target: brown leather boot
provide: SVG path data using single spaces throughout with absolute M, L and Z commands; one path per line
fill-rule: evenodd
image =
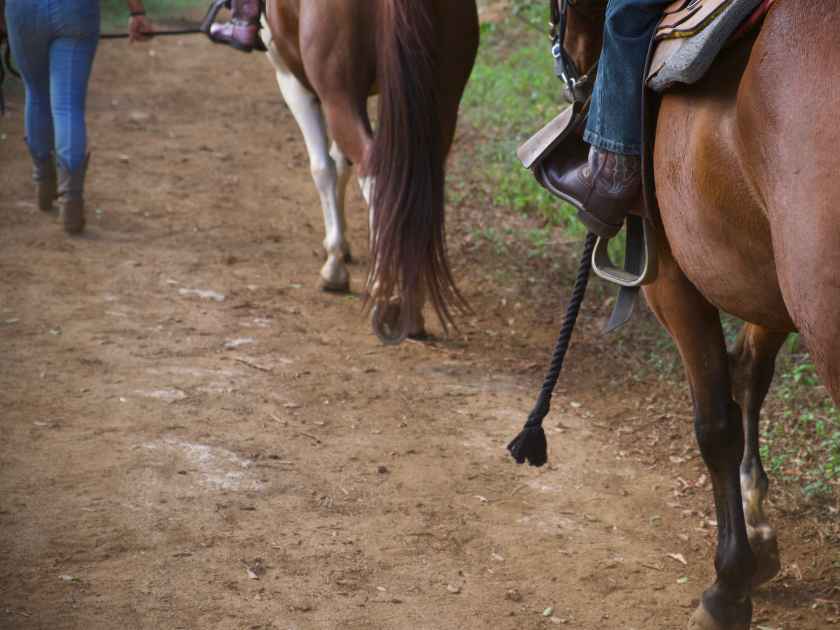
M 545 164 L 539 174 L 540 181 L 549 191 L 577 208 L 579 218 L 589 230 L 605 238 L 610 238 L 619 232 L 632 204 L 638 200 L 641 190 L 641 159 L 637 156 L 616 154 L 591 147 L 587 161 L 572 168 L 562 168 L 562 161 Z
M 57 179 L 55 162 L 52 153 L 46 160 L 40 161 L 33 157 L 33 174 L 32 178 L 36 185 L 39 209 L 45 212 L 51 211 L 55 200 L 57 196 Z
M 261 9 L 260 0 L 231 0 L 232 19 L 228 23 L 210 25 L 209 37 L 215 42 L 227 44 L 241 51 L 250 53 L 253 49 L 265 51 L 265 47 L 259 36 L 260 17 Z
M 65 232 L 69 234 L 80 234 L 85 228 L 84 183 L 90 155 L 88 155 L 82 165 L 75 172 L 69 172 L 59 165 L 58 172 L 58 194 L 60 214 L 62 218 Z

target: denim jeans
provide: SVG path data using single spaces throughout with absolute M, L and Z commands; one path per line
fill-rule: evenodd
M 627 155 L 641 155 L 643 72 L 648 50 L 657 24 L 662 16 L 662 12 L 671 2 L 667 0 L 609 0 L 606 15 L 603 50 L 599 65 L 584 139 L 596 148 Z
M 87 87 L 98 42 L 100 27 L 100 0 L 6 0 L 6 20 L 12 54 L 22 76 L 26 89 L 25 127 L 28 145 L 33 158 L 42 161 L 54 152 L 57 161 L 64 169 L 73 172 L 81 166 L 87 153 L 87 141 L 85 121 L 85 107 Z

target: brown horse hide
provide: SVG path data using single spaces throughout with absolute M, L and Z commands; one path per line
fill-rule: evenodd
M 759 30 L 724 51 L 705 78 L 691 86 L 672 89 L 663 95 L 658 115 L 653 170 L 660 214 L 657 281 L 644 288 L 648 303 L 675 340 L 682 358 L 693 399 L 696 438 L 712 481 L 719 536 L 715 560 L 716 580 L 706 591 L 689 624 L 690 630 L 748 630 L 752 615 L 751 591 L 777 573 L 780 566 L 776 537 L 761 508 L 769 484 L 759 456 L 758 424 L 760 410 L 772 379 L 775 357 L 787 334 L 798 329 L 831 396 L 840 405 L 840 124 L 840 45 L 840 3 L 821 0 L 775 0 Z M 571 11 L 565 43 L 579 67 L 589 67 L 597 57 L 603 24 L 590 24 Z M 730 355 L 719 318 L 723 310 L 748 322 Z M 606 7 L 606 0 L 575 0 L 572 6 Z
M 460 100 L 477 53 L 479 30 L 475 0 L 267 0 L 267 18 L 278 60 L 319 103 L 330 135 L 344 155 L 357 166 L 369 189 L 364 192 L 371 206 L 371 265 L 367 288 L 374 304 L 390 310 L 398 304 L 401 334 L 422 334 L 421 308 L 427 295 L 444 325 L 451 321 L 450 306 L 462 304 L 446 258 L 444 231 L 444 202 L 445 162 L 454 137 Z M 368 113 L 368 96 L 379 93 L 377 128 L 374 133 Z

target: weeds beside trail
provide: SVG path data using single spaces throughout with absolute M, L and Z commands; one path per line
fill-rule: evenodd
M 148 15 L 153 21 L 166 18 L 183 17 L 197 8 L 206 7 L 210 2 L 194 0 L 144 0 L 145 9 Z M 125 24 L 129 18 L 125 0 L 103 0 L 101 4 L 103 27 L 112 28 Z
M 470 165 L 456 166 L 455 172 L 480 169 L 484 182 L 479 188 L 469 175 L 452 177 L 449 194 L 456 205 L 467 195 L 482 195 L 484 204 L 498 209 L 497 220 L 483 217 L 469 228 L 471 239 L 492 250 L 500 269 L 513 269 L 521 263 L 522 256 L 558 258 L 558 242 L 579 240 L 584 233 L 570 206 L 556 201 L 535 183 L 531 173 L 520 166 L 515 154 L 517 146 L 565 107 L 549 50 L 546 7 L 513 0 L 505 11 L 493 4 L 493 19 L 482 25 L 482 46 L 462 107 L 462 118 L 476 139 L 473 153 L 466 158 Z M 762 454 L 765 465 L 775 481 L 784 481 L 790 490 L 800 489 L 807 498 L 815 497 L 835 504 L 840 497 L 840 414 L 817 376 L 807 351 L 794 334 L 779 356 L 776 379 L 765 404 L 762 425 Z M 675 347 L 649 313 L 626 331 L 602 342 L 633 350 L 633 362 L 624 361 L 623 370 L 643 370 L 647 377 L 670 382 L 673 388 L 685 388 L 684 377 Z M 724 322 L 728 340 L 732 343 L 742 322 L 728 316 Z M 600 300 L 612 290 L 600 287 Z M 517 225 L 512 216 L 529 217 Z M 567 289 L 561 282 L 556 290 L 561 293 Z
M 514 8 L 515 16 L 500 22 L 490 22 L 482 24 L 482 47 L 462 105 L 466 118 L 481 134 L 482 140 L 476 147 L 477 156 L 494 182 L 492 197 L 494 203 L 520 212 L 537 213 L 550 224 L 581 235 L 583 231 L 573 219 L 575 214 L 570 206 L 558 203 L 547 193 L 535 185 L 531 173 L 522 168 L 516 157 L 516 150 L 519 145 L 566 106 L 554 73 L 545 26 L 545 6 Z

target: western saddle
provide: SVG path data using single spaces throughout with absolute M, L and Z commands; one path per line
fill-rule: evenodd
M 640 209 L 629 217 L 627 223 L 627 243 L 624 268 L 615 267 L 608 255 L 608 243 L 600 238 L 593 255 L 593 268 L 597 275 L 623 288 L 618 298 L 625 306 L 616 309 L 607 328 L 611 330 L 625 323 L 631 315 L 639 287 L 656 279 L 655 243 L 653 226 L 658 220 L 658 210 L 653 183 L 653 143 L 660 94 L 675 85 L 695 83 L 703 77 L 722 50 L 758 26 L 775 0 L 677 0 L 667 7 L 655 32 L 643 79 L 645 83 L 643 139 L 643 202 Z M 568 161 L 570 165 L 579 162 L 589 149 L 582 140 L 593 80 L 590 75 L 598 69 L 587 72 L 587 92 L 581 95 L 579 76 L 570 87 L 566 69 L 568 64 L 562 45 L 564 11 L 569 0 L 551 0 L 555 34 L 553 53 L 558 63 L 558 75 L 566 84 L 568 93 L 573 94 L 574 102 L 521 146 L 517 153 L 524 166 L 533 171 L 537 180 L 542 181 L 542 168 L 547 159 Z M 558 16 L 562 27 L 556 28 Z

